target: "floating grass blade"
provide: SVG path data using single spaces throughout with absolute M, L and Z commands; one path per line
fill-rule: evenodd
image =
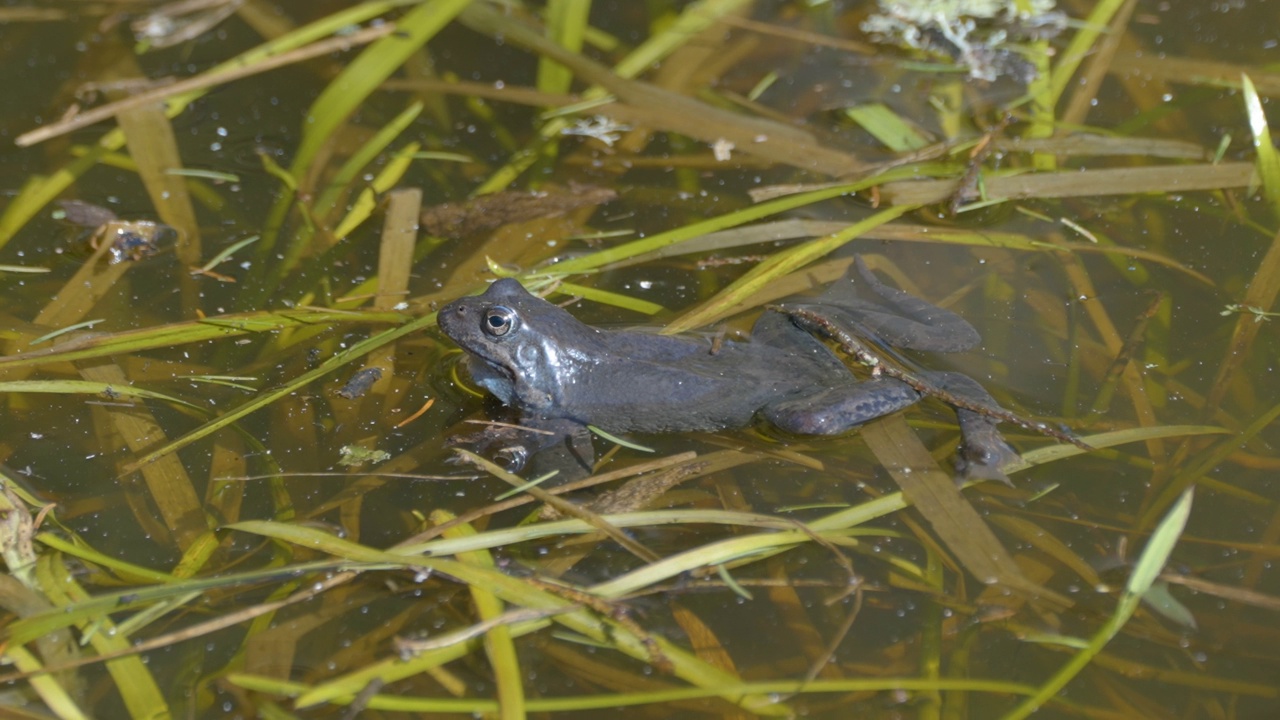
M 1241 75 L 1242 89 L 1254 147 L 1257 154 L 1257 165 L 1262 184 L 1264 194 L 1271 206 L 1274 219 L 1280 219 L 1280 154 L 1273 141 L 1266 116 L 1263 110 L 1261 100 L 1253 83 L 1248 75 Z
M 869 217 L 854 223 L 841 231 L 774 254 L 748 272 L 707 302 L 673 322 L 664 329 L 664 333 L 676 333 L 703 326 L 730 313 L 748 297 L 776 279 L 834 251 L 869 230 L 889 222 L 916 208 L 911 205 L 901 205 L 882 210 Z
M 484 642 L 485 650 L 494 675 L 502 720 L 519 720 L 525 717 L 525 697 L 523 689 L 523 676 L 510 629 L 506 624 L 495 624 L 486 632 Z M 503 602 L 486 589 L 472 584 L 470 590 L 477 615 L 481 621 L 491 621 L 502 616 L 504 609 Z M 473 551 L 457 555 L 459 562 L 487 569 L 495 569 L 494 558 L 486 551 Z M 447 539 L 474 535 L 475 531 L 471 525 L 455 525 L 444 534 Z M 435 511 L 431 517 L 433 524 L 440 525 L 453 519 L 453 515 L 443 511 Z
M 301 183 L 320 150 L 333 133 L 370 94 L 415 52 L 442 29 L 469 4 L 471 0 L 427 0 L 396 21 L 396 33 L 373 43 L 342 70 L 318 97 L 309 110 L 305 133 L 290 168 L 290 174 Z
M 120 149 L 124 144 L 124 135 L 118 128 L 105 134 L 88 153 L 47 176 L 38 176 L 27 182 L 20 193 L 9 203 L 0 219 L 0 249 L 45 206 L 59 196 L 77 179 L 90 169 L 107 153 Z M 257 47 L 210 69 L 206 74 L 212 75 L 261 62 L 273 56 L 285 53 L 321 38 L 337 33 L 391 10 L 402 4 L 396 0 L 371 0 L 345 10 L 333 13 Z M 209 89 L 203 88 L 165 98 L 166 112 L 171 118 L 181 114 L 188 105 L 206 94 Z
M 581 52 L 588 27 L 588 19 L 592 3 L 591 0 L 548 0 L 545 12 L 546 17 L 545 21 L 548 37 L 570 52 L 577 53 Z M 567 93 L 570 89 L 573 77 L 569 69 L 546 57 L 539 58 L 536 86 L 543 93 Z
M 1026 699 L 1013 710 L 1004 716 L 1004 720 L 1020 720 L 1030 715 L 1055 696 L 1091 662 L 1120 630 L 1136 610 L 1142 598 L 1163 569 L 1183 531 L 1192 506 L 1193 490 L 1189 488 L 1170 509 L 1151 536 L 1129 579 L 1115 611 L 1110 619 L 1093 637 L 1086 648 L 1078 653 L 1031 697 Z
M 213 317 L 109 334 L 76 338 L 52 348 L 0 357 L 0 369 L 35 366 L 123 354 L 137 353 L 145 350 L 169 348 L 185 344 L 263 333 L 275 332 L 294 327 L 330 326 L 342 323 L 403 323 L 409 320 L 408 316 L 398 312 L 336 311 L 317 309 L 301 309 L 275 312 L 254 312 Z
M 233 423 L 243 417 L 267 406 L 293 393 L 314 381 L 362 357 L 376 349 L 407 335 L 435 325 L 436 313 L 430 313 L 399 328 L 383 332 L 357 343 L 327 360 L 319 366 L 294 378 L 282 386 L 244 403 L 235 409 L 142 456 L 125 468 L 126 472 L 136 470 L 141 466 L 189 445 Z
M 315 216 L 322 219 L 328 219 L 339 198 L 349 188 L 356 176 L 393 142 L 421 113 L 425 104 L 420 101 L 413 103 L 380 129 L 354 153 L 347 160 L 328 181 L 325 189 L 318 197 L 313 206 Z M 415 153 L 414 158 L 420 157 L 422 153 Z
M 122 383 L 117 384 L 87 380 L 67 380 L 34 380 L 0 381 L 0 392 L 90 395 L 105 399 L 134 398 L 156 400 L 186 407 L 204 413 L 204 409 L 176 397 Z

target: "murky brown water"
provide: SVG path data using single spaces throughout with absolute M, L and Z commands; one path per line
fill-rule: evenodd
M 0 113 L 0 265 L 45 269 L 40 275 L 0 269 L 0 383 L 94 381 L 94 387 L 0 385 L 0 460 L 7 478 L 53 509 L 37 532 L 34 573 L 4 594 L 8 642 L 39 652 L 73 699 L 94 716 L 342 716 L 353 694 L 370 687 L 366 717 L 516 708 L 500 647 L 513 642 L 518 682 L 530 713 L 707 716 L 761 714 L 831 717 L 1000 717 L 1077 652 L 1060 638 L 1088 639 L 1110 618 L 1134 560 L 1181 487 L 1198 487 L 1189 524 L 1158 587 L 1172 599 L 1163 615 L 1146 606 L 1040 716 L 1261 718 L 1280 708 L 1277 470 L 1274 441 L 1276 330 L 1220 314 L 1228 303 L 1274 300 L 1277 212 L 1246 179 L 1183 192 L 1228 134 L 1222 166 L 1254 160 L 1241 91 L 1196 77 L 1252 75 L 1270 115 L 1280 78 L 1261 67 L 1276 58 L 1278 20 L 1273 3 L 1138 3 L 1082 124 L 1113 137 L 1106 153 L 1054 149 L 1062 170 L 1164 167 L 1157 187 L 1089 175 L 1099 190 L 1048 192 L 950 217 L 935 203 L 851 244 L 897 285 L 960 312 L 984 335 L 983 348 L 960 356 L 912 358 L 977 377 L 1005 406 L 1088 436 L 1149 427 L 1153 436 L 1018 471 L 1011 489 L 990 482 L 968 490 L 972 539 L 956 539 L 927 512 L 894 509 L 837 522 L 840 511 L 900 492 L 883 447 L 918 436 L 949 473 L 956 433 L 946 406 L 931 401 L 862 436 L 781 441 L 768 431 L 630 438 L 656 452 L 620 448 L 598 468 L 602 474 L 691 451 L 679 483 L 632 511 L 649 511 L 630 536 L 668 563 L 642 577 L 645 562 L 584 527 L 539 536 L 524 520 L 532 504 L 473 519 L 479 532 L 524 527 L 480 544 L 493 558 L 462 555 L 462 567 L 372 552 L 418 541 L 429 526 L 492 504 L 510 485 L 452 462 L 445 440 L 494 410 L 455 381 L 457 353 L 428 320 L 438 304 L 480 288 L 494 265 L 521 272 L 753 206 L 747 191 L 776 184 L 829 182 L 845 156 L 870 164 L 893 156 L 842 110 L 878 101 L 912 122 L 931 147 L 947 138 L 949 116 L 973 139 L 1008 107 L 1025 122 L 1020 83 L 965 83 L 935 67 L 903 67 L 901 52 L 825 46 L 768 31 L 772 26 L 864 43 L 858 4 L 744 3 L 741 16 L 703 30 L 643 78 L 673 95 L 619 84 L 619 122 L 654 132 L 619 130 L 616 143 L 563 134 L 554 151 L 536 143 L 544 109 L 576 98 L 514 95 L 537 82 L 537 63 L 511 31 L 496 45 L 480 15 L 452 22 L 297 167 L 308 109 L 360 51 L 334 52 L 217 87 L 166 123 L 144 113 L 124 123 L 131 143 L 80 161 L 115 125 L 111 119 L 19 149 L 14 139 L 60 118 L 85 85 L 127 77 L 188 78 L 282 33 L 357 5 L 251 2 L 195 39 L 137 56 L 119 20 L 71 4 L 0 24 L 0 58 L 11 71 Z M 766 243 L 649 260 L 562 279 L 660 305 L 654 316 L 586 300 L 573 308 L 587 322 L 662 326 L 708 301 L 781 244 Z M 500 226 L 433 241 L 419 236 L 389 268 L 378 264 L 416 199 L 387 189 L 421 188 L 423 206 L 462 201 L 532 147 L 541 152 L 511 187 L 616 190 L 617 197 L 568 210 L 536 204 L 531 218 L 502 215 Z M 111 265 L 96 256 L 87 229 L 62 220 L 53 199 L 91 202 L 127 221 L 187 223 L 181 245 Z M 588 54 L 609 66 L 677 16 L 667 3 L 596 3 L 590 21 L 620 47 Z M 746 130 L 715 113 L 753 113 L 774 122 L 770 142 L 738 142 L 721 161 L 688 118 L 727 134 Z M 1044 592 L 987 587 L 974 574 L 980 536 L 998 538 L 1010 570 Z M 868 191 L 776 216 L 844 224 L 873 215 L 876 197 Z M 163 156 L 168 127 L 182 167 L 220 175 L 142 180 L 130 156 Z M 452 636 L 497 613 L 558 608 L 567 615 L 502 617 L 514 640 Z M 30 642 L 73 614 L 86 647 L 56 652 Z M 366 364 L 386 370 L 369 395 L 352 400 L 337 393 Z M 1006 143 L 987 164 L 986 183 L 1031 161 Z M 339 463 L 349 445 L 386 452 L 390 461 L 351 470 Z M 148 642 L 143 664 L 85 662 Z M 1009 441 L 1027 454 L 1052 442 L 1006 424 Z M 767 155 L 791 125 L 810 133 L 781 158 Z M 395 639 L 446 641 L 402 662 Z M 29 679 L 6 676 L 16 691 L 4 703 L 39 702 Z M 410 265 L 404 288 L 382 292 L 372 279 Z M 362 190 L 371 192 L 368 219 L 345 230 Z M 795 520 L 817 529 L 774 547 Z M 190 272 L 255 236 L 205 275 Z M 328 694 L 298 711 L 293 699 L 311 689 Z M 43 334 L 91 320 L 91 326 L 36 343 Z M 110 609 L 116 630 L 88 627 Z M 392 707 L 396 696 L 443 704 Z M 435 546 L 430 557 L 453 558 L 458 546 Z M 80 98 L 86 109 L 125 95 Z M 352 20 L 402 17 L 417 6 Z M 963 173 L 963 150 L 943 176 Z M 209 423 L 255 408 L 216 430 Z M 688 696 L 641 696 L 693 687 Z M 166 396 L 131 398 L 128 387 Z

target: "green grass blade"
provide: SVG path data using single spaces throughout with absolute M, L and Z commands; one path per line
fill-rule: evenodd
M 96 164 L 103 155 L 124 147 L 124 134 L 118 128 L 110 131 L 85 155 L 72 161 L 51 175 L 38 176 L 27 183 L 19 194 L 6 207 L 0 218 L 0 249 L 7 243 L 14 234 L 51 201 L 59 196 L 76 180 Z M 362 2 L 351 8 L 331 14 L 270 41 L 209 69 L 207 74 L 215 74 L 254 63 L 299 47 L 313 41 L 342 31 L 404 4 L 395 0 Z M 208 88 L 165 98 L 166 113 L 170 118 L 181 114 L 187 106 L 207 93 Z
M 894 152 L 903 153 L 921 149 L 929 145 L 929 140 L 916 129 L 883 103 L 872 103 L 845 109 L 845 114 L 889 149 Z
M 755 267 L 703 305 L 673 322 L 663 332 L 676 333 L 703 326 L 730 313 L 747 298 L 774 280 L 832 252 L 871 229 L 889 222 L 916 208 L 913 204 L 888 208 L 850 225 L 840 232 L 805 243 L 773 255 Z
M 1273 142 L 1269 126 L 1260 98 L 1252 81 L 1248 75 L 1242 75 L 1242 88 L 1254 147 L 1257 154 L 1257 168 L 1261 180 L 1264 195 L 1271 206 L 1274 216 L 1280 220 L 1280 153 Z
M 30 674 L 29 682 L 40 698 L 54 715 L 62 720 L 89 720 L 89 716 L 81 710 L 69 692 L 53 676 L 43 672 L 44 667 L 36 656 L 22 647 L 11 646 L 4 649 L 0 657 L 20 672 Z M 15 717 L 21 716 L 15 713 Z
M 409 320 L 408 315 L 392 312 L 333 311 L 320 309 L 304 309 L 273 312 L 254 312 L 213 317 L 109 334 L 102 334 L 74 339 L 52 348 L 0 357 L 0 370 L 135 353 L 152 349 L 165 349 L 196 342 L 232 338 L 244 335 L 275 332 L 291 328 L 335 325 L 343 323 L 403 323 Z
M 413 103 L 384 126 L 349 157 L 329 181 L 326 188 L 318 197 L 313 207 L 314 217 L 328 219 L 342 193 L 350 186 L 358 174 L 392 143 L 421 113 L 425 104 L 419 101 Z
M 162 401 L 183 406 L 203 412 L 202 408 L 175 397 L 129 385 L 114 385 L 110 383 L 82 380 L 21 380 L 19 381 L 0 381 L 0 392 L 96 395 L 106 397 L 129 397 Z
M 1076 655 L 1034 694 L 1004 716 L 1004 720 L 1022 720 L 1051 700 L 1095 658 L 1119 631 L 1137 609 L 1141 598 L 1161 572 L 1183 531 L 1192 506 L 1193 490 L 1189 488 L 1170 509 L 1153 533 L 1129 580 L 1115 612 L 1109 620 L 1091 639 L 1087 647 Z
M 126 472 L 135 470 L 142 465 L 187 446 L 292 393 L 296 392 L 310 383 L 362 357 L 376 349 L 407 335 L 434 326 L 436 314 L 431 313 L 397 328 L 382 332 L 356 344 L 330 358 L 319 366 L 297 377 L 280 387 L 268 392 L 205 424 L 145 455 L 125 468 Z
M 557 264 L 553 268 L 558 275 L 585 272 L 663 248 L 710 233 L 729 229 L 767 217 L 837 197 L 852 194 L 872 186 L 900 179 L 904 180 L 919 177 L 917 168 L 900 168 L 861 181 L 783 197 L 672 230 Z
M 1072 81 L 1079 66 L 1090 53 L 1094 45 L 1110 23 L 1112 18 L 1128 0 L 1102 0 L 1079 25 L 1079 29 L 1073 36 L 1066 49 L 1062 51 L 1052 69 L 1052 78 L 1048 100 L 1050 109 L 1055 106 L 1068 85 Z
M 510 627 L 504 624 L 495 624 L 485 634 L 484 645 L 494 677 L 500 706 L 500 719 L 505 720 L 521 720 L 526 716 L 522 674 Z M 468 589 L 471 593 L 477 616 L 483 621 L 497 620 L 504 612 L 504 603 L 488 590 L 476 585 L 470 585 Z M 481 550 L 458 554 L 458 560 L 463 563 L 492 570 L 497 566 L 489 552 Z M 476 534 L 474 528 L 467 523 L 450 528 L 443 536 L 450 538 L 470 536 Z M 439 526 L 451 520 L 455 517 L 443 511 L 436 511 L 431 517 L 433 524 Z
M 334 132 L 382 82 L 404 63 L 407 58 L 433 37 L 469 4 L 471 0 L 428 0 L 396 21 L 397 30 L 394 34 L 376 41 L 345 67 L 324 90 L 309 109 L 305 133 L 289 171 L 297 181 L 303 178 L 322 147 Z
M 545 23 L 548 36 L 555 42 L 571 52 L 577 53 L 581 51 L 585 39 L 591 5 L 591 0 L 548 0 L 545 12 Z M 560 94 L 569 92 L 573 80 L 572 72 L 566 67 L 546 57 L 540 57 L 536 85 L 540 91 L 550 94 Z

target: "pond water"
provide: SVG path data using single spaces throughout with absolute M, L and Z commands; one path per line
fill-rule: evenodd
M 1254 139 L 1274 113 L 1280 21 L 1271 3 L 1072 3 L 1042 23 L 1008 17 L 923 31 L 933 54 L 872 42 L 869 3 L 611 2 L 508 6 L 461 2 L 243 2 L 183 9 L 151 3 L 0 7 L 0 57 L 11 71 L 0 116 L 0 466 L 6 489 L 3 596 L 6 708 L 65 717 L 192 717 L 609 716 L 1016 717 L 1042 701 L 1037 717 L 1271 717 L 1280 711 L 1280 461 L 1275 452 L 1277 330 L 1267 318 L 1280 285 L 1280 176 L 1259 182 Z M 570 475 L 511 492 L 555 461 L 538 457 L 520 477 L 460 461 L 455 441 L 505 413 L 477 390 L 433 317 L 443 304 L 510 274 L 591 324 L 702 332 L 713 343 L 744 336 L 763 305 L 837 280 L 859 252 L 887 283 L 959 313 L 983 335 L 980 348 L 951 355 L 881 350 L 894 366 L 965 372 L 1015 414 L 1083 439 L 1089 452 L 1008 421 L 1000 427 L 1024 459 L 1003 483 L 955 487 L 956 414 L 935 398 L 836 438 L 791 437 L 768 427 L 595 439 L 595 471 L 565 498 L 588 510 L 569 520 L 539 509 Z M 1191 503 L 1167 563 L 1151 539 Z M 572 49 L 576 12 L 588 20 L 583 52 Z M 998 30 L 1023 52 L 985 48 Z

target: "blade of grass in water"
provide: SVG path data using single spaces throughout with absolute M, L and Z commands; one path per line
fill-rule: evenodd
M 106 662 L 106 667 L 119 692 L 129 716 L 133 718 L 169 718 L 171 712 L 154 678 L 140 656 L 125 655 Z M 42 555 L 37 564 L 37 575 L 47 598 L 57 606 L 65 607 L 88 598 L 87 594 L 73 578 L 73 573 L 59 560 L 60 554 Z M 127 651 L 131 643 L 130 637 L 118 632 L 105 612 L 97 620 L 99 631 L 89 636 L 89 642 L 100 655 L 112 655 Z
M 180 262 L 188 266 L 197 264 L 201 255 L 200 229 L 185 179 L 168 171 L 183 167 L 170 118 L 157 106 L 147 106 L 122 112 L 117 117 L 120 128 L 124 132 L 129 153 L 137 164 L 139 178 L 143 181 L 159 219 L 179 232 L 175 252 Z M 194 298 L 185 287 L 184 303 L 194 307 Z
M 1273 219 L 1280 220 L 1280 154 L 1273 142 L 1266 116 L 1263 110 L 1261 100 L 1253 83 L 1248 75 L 1242 75 L 1242 89 L 1255 151 L 1257 155 L 1257 168 L 1262 181 L 1263 193 L 1272 207 Z
M 1086 648 L 1078 653 L 1031 697 L 1026 699 L 1013 710 L 1004 716 L 1004 720 L 1021 720 L 1034 712 L 1056 695 L 1089 664 L 1118 633 L 1137 609 L 1143 596 L 1147 592 L 1166 564 L 1184 529 L 1192 507 L 1193 489 L 1187 489 L 1170 509 L 1153 533 L 1134 569 L 1113 615 L 1093 637 Z
M 137 387 L 126 383 L 115 385 L 107 383 L 83 380 L 71 380 L 67 379 L 57 380 L 40 380 L 0 381 L 0 392 L 29 393 L 72 394 L 92 395 L 107 398 L 131 397 L 161 401 L 183 406 L 203 412 L 199 407 L 175 397 Z
M 850 225 L 841 231 L 774 254 L 727 287 L 706 303 L 676 320 L 664 329 L 664 333 L 676 333 L 704 326 L 724 316 L 745 299 L 775 279 L 830 253 L 871 229 L 889 222 L 916 208 L 911 205 L 903 205 L 882 210 L 869 217 Z
M 661 312 L 665 309 L 660 305 L 619 293 L 615 293 L 573 283 L 561 282 L 555 286 L 555 291 L 564 295 L 578 297 L 595 302 L 614 306 L 647 315 L 653 315 Z
M 171 348 L 179 345 L 260 333 L 268 333 L 294 327 L 330 326 L 345 323 L 403 323 L 411 320 L 407 315 L 397 312 L 334 311 L 319 309 L 302 309 L 274 312 L 257 312 L 213 317 L 115 333 L 74 338 L 54 347 L 0 357 L 0 370 L 21 367 L 28 367 L 121 354 L 131 354 L 151 349 Z
M 525 698 L 523 684 L 523 676 L 510 629 L 506 624 L 493 625 L 485 634 L 484 646 L 495 681 L 502 720 L 519 720 L 525 717 Z M 504 614 L 504 604 L 491 591 L 476 585 L 469 585 L 469 589 L 478 618 L 483 622 L 493 620 Z M 496 567 L 493 557 L 486 551 L 473 551 L 457 555 L 458 562 L 492 570 Z M 453 538 L 475 535 L 475 530 L 469 525 L 456 525 L 445 533 L 445 537 Z M 434 525 L 440 525 L 453 519 L 453 515 L 438 509 L 429 517 Z
M 117 128 L 105 134 L 88 153 L 47 176 L 38 176 L 29 180 L 0 216 L 0 249 L 4 246 L 26 223 L 51 201 L 62 194 L 77 179 L 94 166 L 103 155 L 121 148 L 124 144 L 124 134 Z M 394 0 L 374 0 L 334 13 L 243 53 L 206 71 L 210 75 L 258 63 L 270 57 L 286 53 L 314 41 L 337 33 L 394 9 L 403 3 Z M 164 98 L 168 117 L 178 116 L 192 103 L 209 92 L 209 87 Z
M 320 149 L 329 139 L 332 134 L 370 94 L 414 53 L 442 29 L 469 4 L 470 0 L 427 0 L 396 21 L 396 33 L 375 42 L 347 65 L 321 93 L 309 110 L 304 134 L 290 167 L 290 173 L 298 182 L 308 173 Z
M 371 216 L 379 201 L 381 195 L 388 192 L 398 184 L 410 167 L 421 144 L 415 141 L 409 143 L 403 148 L 396 152 L 384 168 L 377 174 L 369 185 L 361 190 L 348 213 L 334 230 L 334 238 L 339 239 L 345 238 Z
M 1034 597 L 1070 605 L 1070 600 L 1028 579 L 985 521 L 959 491 L 951 474 L 941 471 L 926 448 L 900 414 L 864 426 L 861 435 L 901 488 L 906 497 L 924 516 L 946 549 L 983 584 L 996 584 L 1017 589 Z
M 355 152 L 347 160 L 327 182 L 324 190 L 318 197 L 313 207 L 315 217 L 328 220 L 340 196 L 350 188 L 357 175 L 393 142 L 421 113 L 425 104 L 420 101 L 413 103 L 380 129 Z
M 545 11 L 547 33 L 549 38 L 569 52 L 580 53 L 584 43 L 592 0 L 548 0 Z M 568 93 L 571 87 L 573 76 L 568 68 L 546 57 L 539 57 L 536 86 L 542 92 L 550 94 L 561 94 Z
M 837 197 L 848 195 L 878 184 L 917 176 L 914 168 L 901 168 L 860 181 L 779 198 L 737 211 L 597 252 L 587 256 L 567 260 L 554 266 L 555 272 L 567 274 L 584 272 L 627 260 L 638 255 L 659 250 L 708 233 L 730 229 L 760 219 Z
M 892 151 L 902 153 L 921 149 L 929 144 L 928 139 L 887 106 L 881 103 L 872 103 L 846 109 L 845 114 Z
M 1066 49 L 1060 53 L 1052 69 L 1052 78 L 1046 103 L 1051 108 L 1056 106 L 1063 93 L 1074 77 L 1080 63 L 1086 58 L 1102 33 L 1106 31 L 1111 19 L 1128 0 L 1102 0 L 1092 10 L 1085 20 L 1076 25 L 1077 29 Z
M 556 622 L 642 661 L 650 660 L 651 648 L 623 625 L 581 608 L 574 610 L 570 601 L 544 590 L 522 578 L 513 577 L 497 571 L 440 559 L 413 559 L 424 567 L 431 567 L 463 583 L 480 585 L 506 601 L 534 609 L 565 611 L 554 616 Z M 368 561 L 406 562 L 405 556 L 352 543 L 314 529 L 262 521 L 250 521 L 236 524 L 230 528 L 290 542 L 295 542 L 313 550 Z M 651 638 L 653 642 L 672 664 L 674 675 L 690 683 L 713 691 L 740 682 L 740 677 L 710 665 L 662 638 Z M 298 705 L 303 707 L 333 700 L 347 694 L 355 694 L 365 687 L 371 677 L 367 667 L 318 686 L 298 699 Z M 793 713 L 789 707 L 768 696 L 748 694 L 724 696 L 726 700 L 764 716 L 785 716 Z M 390 679 L 385 667 L 371 676 Z M 398 671 L 423 658 L 396 665 Z
M 675 21 L 662 28 L 615 65 L 609 73 L 623 79 L 633 78 L 652 67 L 724 15 L 732 13 L 749 4 L 747 0 L 699 0 L 685 6 Z M 568 65 L 578 56 L 536 34 L 526 26 L 485 5 L 474 4 L 461 13 L 460 20 L 477 31 L 521 43 L 546 57 L 556 53 L 558 62 Z M 539 156 L 537 150 L 542 144 L 556 140 L 569 125 L 569 119 L 557 117 L 547 120 L 539 130 L 539 137 L 533 145 L 518 152 L 504 166 L 477 189 L 477 195 L 504 190 L 521 174 L 535 163 Z M 593 87 L 581 94 L 584 100 L 596 100 L 606 95 L 606 88 Z M 571 65 L 576 73 L 582 76 L 580 69 Z M 582 77 L 590 83 L 597 79 Z
M 22 647 L 9 646 L 2 652 L 7 664 L 10 664 L 20 672 L 30 674 L 29 682 L 47 708 L 60 720 L 89 720 L 89 715 L 79 708 L 68 689 L 63 687 L 56 678 L 44 672 L 44 666 L 36 656 Z
M 375 349 L 409 334 L 435 326 L 436 313 L 430 313 L 401 327 L 380 333 L 356 344 L 335 355 L 320 365 L 292 379 L 282 386 L 244 403 L 235 409 L 142 456 L 125 468 L 130 471 L 191 444 L 280 399 L 297 391 L 317 379 L 363 357 Z

